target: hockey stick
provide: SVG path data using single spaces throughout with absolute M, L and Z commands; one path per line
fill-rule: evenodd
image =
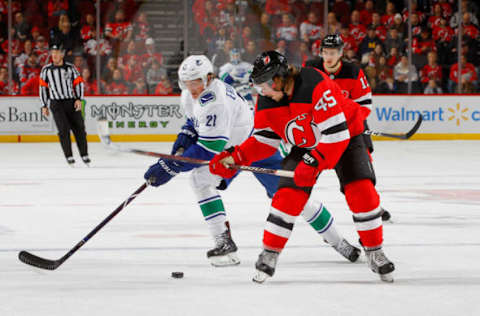
M 411 138 L 417 131 L 420 127 L 421 124 L 423 120 L 423 116 L 419 114 L 419 117 L 417 121 L 410 131 L 404 134 L 393 134 L 369 130 L 365 130 L 363 134 L 369 135 L 380 136 L 406 140 L 407 139 Z
M 127 148 L 116 145 L 111 140 L 108 129 L 108 122 L 105 120 L 98 120 L 98 128 L 99 136 L 101 141 L 107 148 L 119 151 L 132 153 L 166 159 L 169 160 L 201 165 L 208 165 L 210 161 L 192 158 L 154 152 L 131 148 Z M 251 166 L 239 165 L 232 165 L 231 167 L 239 170 L 265 174 L 276 175 L 276 176 L 293 178 L 294 173 L 293 171 L 272 169 Z
M 71 249 L 64 256 L 59 259 L 55 260 L 51 260 L 39 257 L 26 251 L 21 251 L 18 256 L 20 261 L 26 264 L 37 267 L 42 269 L 51 270 L 55 270 L 61 265 L 80 248 L 112 219 L 130 203 L 134 199 L 150 184 L 147 182 L 143 184 L 133 193 L 120 205 L 87 235 Z

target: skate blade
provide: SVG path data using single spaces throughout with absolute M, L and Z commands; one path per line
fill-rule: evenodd
M 383 282 L 392 283 L 394 282 L 393 273 L 388 273 L 386 274 L 379 274 L 380 278 Z
M 240 261 L 236 253 L 230 253 L 224 256 L 218 256 L 210 257 L 209 260 L 210 260 L 212 265 L 216 267 L 219 267 L 232 266 L 240 264 Z
M 252 279 L 252 281 L 256 283 L 260 283 L 260 284 L 265 282 L 270 276 L 264 272 L 262 271 L 257 270 L 256 273 Z

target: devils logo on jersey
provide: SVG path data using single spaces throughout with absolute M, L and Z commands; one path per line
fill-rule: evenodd
M 269 56 L 265 56 L 263 59 L 264 64 L 266 65 L 270 63 L 270 57 Z
M 285 129 L 285 133 L 287 141 L 293 145 L 300 147 L 309 149 L 313 148 L 317 146 L 321 138 L 321 134 L 316 124 L 312 121 L 312 117 L 308 114 L 305 113 L 298 116 L 287 123 Z

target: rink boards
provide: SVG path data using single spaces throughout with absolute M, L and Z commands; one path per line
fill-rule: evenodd
M 403 133 L 411 128 L 419 115 L 423 115 L 423 123 L 418 132 L 411 138 L 422 140 L 468 139 L 480 139 L 480 96 L 462 95 L 418 95 L 412 96 L 380 95 L 372 97 L 374 106 L 371 114 L 368 119 L 369 126 L 373 130 L 391 133 Z M 84 110 L 87 132 L 90 141 L 98 141 L 97 132 L 97 120 L 105 117 L 108 121 L 113 141 L 173 141 L 184 120 L 184 114 L 179 102 L 179 96 L 164 96 L 160 97 L 150 96 L 101 96 L 99 97 L 85 97 Z M 41 114 L 39 97 L 0 97 L 0 142 L 39 142 L 58 141 L 52 116 L 46 117 Z M 378 136 L 374 139 L 384 139 Z

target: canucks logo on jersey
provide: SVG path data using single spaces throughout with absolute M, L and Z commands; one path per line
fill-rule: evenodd
M 201 106 L 205 106 L 207 104 L 216 100 L 216 96 L 214 92 L 212 91 L 207 91 L 207 92 L 201 95 L 199 99 L 199 102 Z

